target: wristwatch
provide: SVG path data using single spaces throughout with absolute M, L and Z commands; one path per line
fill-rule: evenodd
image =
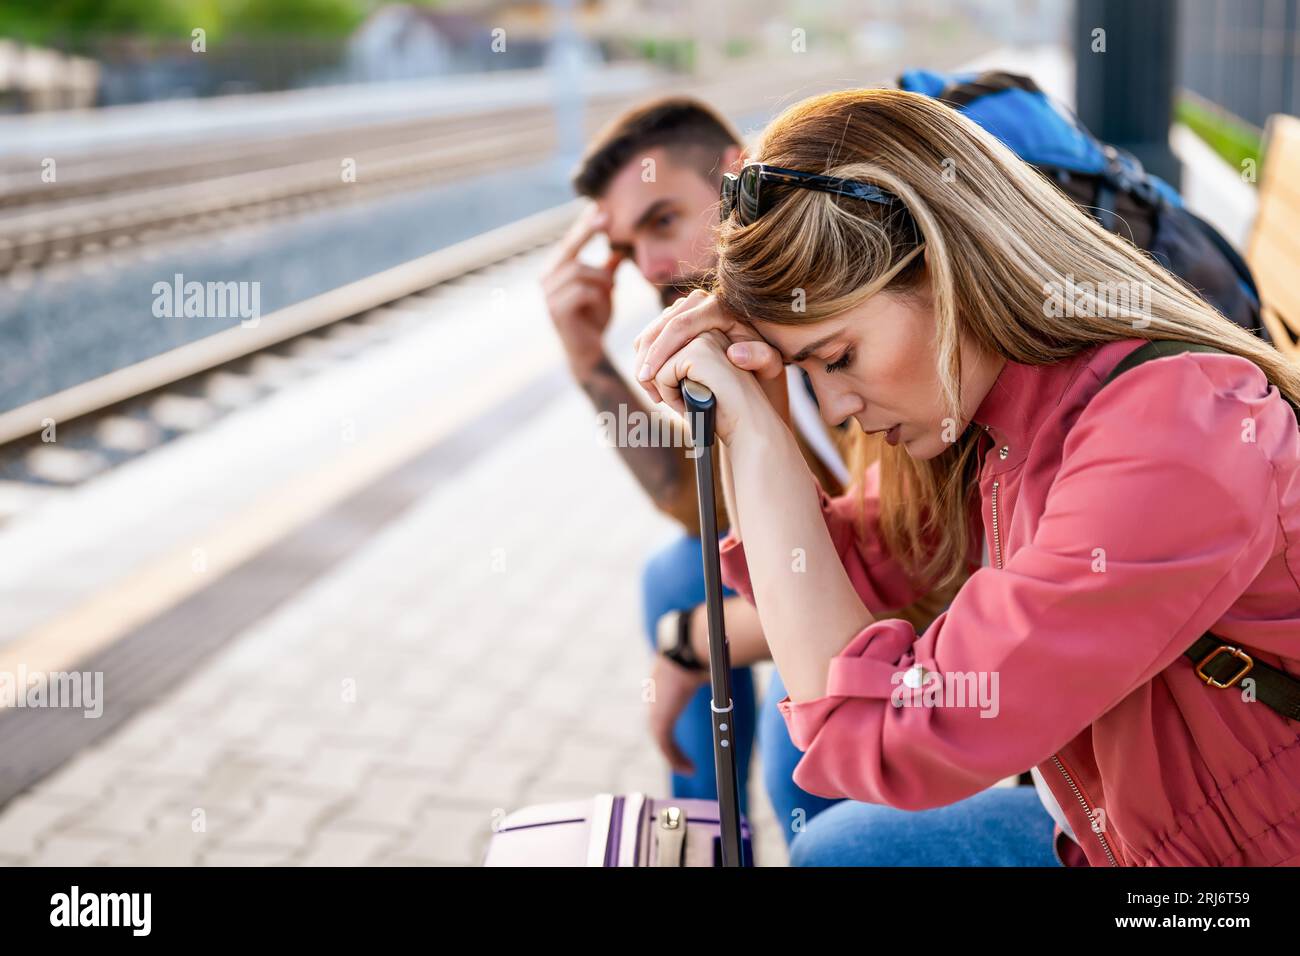
M 659 653 L 686 669 L 696 671 L 703 671 L 707 666 L 698 659 L 690 642 L 690 630 L 691 610 L 674 610 L 666 613 L 660 617 L 657 623 L 656 642 Z

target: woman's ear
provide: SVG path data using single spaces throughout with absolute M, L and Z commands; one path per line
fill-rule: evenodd
M 726 172 L 739 173 L 740 169 L 743 164 L 744 156 L 744 151 L 740 145 L 733 145 L 728 147 L 724 150 L 721 160 L 722 172 Z

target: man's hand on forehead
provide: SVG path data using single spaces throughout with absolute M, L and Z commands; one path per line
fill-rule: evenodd
M 599 233 L 605 232 L 609 224 L 609 214 L 597 201 L 586 205 L 560 242 L 554 262 L 553 271 L 567 263 L 576 263 L 583 248 Z M 608 272 L 611 277 L 623 257 L 621 253 L 611 249 L 611 253 L 602 268 Z
M 608 239 L 611 251 L 617 253 L 620 257 L 629 259 L 633 258 L 633 237 L 640 223 L 625 223 L 621 224 L 616 221 L 615 210 L 608 198 L 601 198 L 595 203 L 604 215 L 602 230 Z M 628 234 L 618 233 L 619 228 L 630 230 Z

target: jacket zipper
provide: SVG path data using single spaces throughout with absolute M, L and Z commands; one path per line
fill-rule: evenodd
M 1002 566 L 1002 557 L 997 506 L 998 496 L 999 480 L 995 479 L 992 485 L 992 525 L 994 544 L 996 565 L 1000 570 Z
M 992 501 L 992 525 L 996 567 L 1000 569 L 1002 565 L 1002 556 L 1000 542 L 1000 533 L 997 507 L 999 480 L 995 479 L 992 485 L 991 497 Z M 982 426 L 987 434 L 991 435 L 990 426 L 986 424 Z
M 1093 828 L 1094 817 L 1091 807 L 1081 791 L 1065 768 L 1058 755 L 1054 754 L 1052 758 L 1067 784 L 1075 795 L 1090 822 L 1089 829 L 1095 833 L 1111 866 L 1119 866 L 1103 834 Z M 1002 569 L 1002 558 L 998 513 L 998 498 L 999 480 L 995 479 L 992 484 L 991 497 L 992 526 L 996 567 Z M 989 426 L 985 425 L 985 430 L 989 432 Z
M 1068 772 L 1058 755 L 1054 754 L 1052 758 L 1064 778 L 1084 810 L 1090 823 L 1089 828 L 1097 837 L 1110 865 L 1117 868 L 1118 864 L 1103 834 L 1095 828 L 1095 820 L 1091 807 L 1082 792 Z

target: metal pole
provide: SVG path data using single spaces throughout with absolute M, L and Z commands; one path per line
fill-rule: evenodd
M 1077 0 L 1075 21 L 1076 111 L 1081 121 L 1102 140 L 1133 153 L 1146 169 L 1178 188 L 1181 180 L 1181 166 L 1169 147 L 1169 131 L 1172 122 L 1178 6 L 1176 0 Z
M 583 147 L 585 105 L 583 51 L 574 20 L 574 0 L 552 0 L 551 4 L 555 27 L 551 42 L 550 63 L 552 90 L 557 132 L 557 147 L 556 162 L 562 174 L 566 175 L 582 155 Z

